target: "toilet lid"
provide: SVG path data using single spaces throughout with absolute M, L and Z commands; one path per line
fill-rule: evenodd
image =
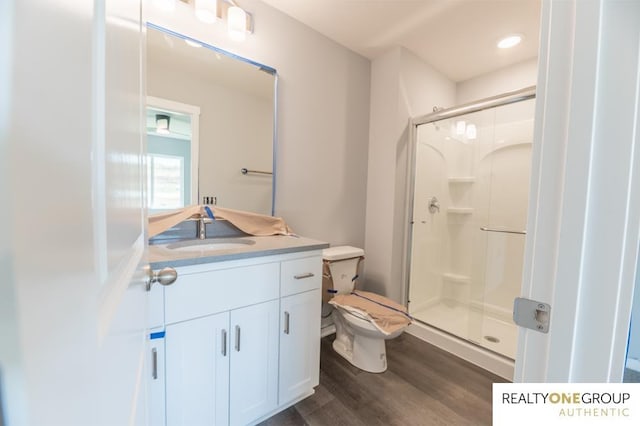
M 403 328 L 410 324 L 411 318 L 407 312 L 405 307 L 388 298 L 373 293 L 357 290 L 349 294 L 339 294 L 329 301 L 330 304 L 337 306 L 357 316 L 363 313 L 380 331 L 386 335 L 392 334 L 398 330 Z
M 333 261 L 363 257 L 364 255 L 364 249 L 348 246 L 337 246 L 325 249 L 322 251 L 323 259 L 329 261 Z

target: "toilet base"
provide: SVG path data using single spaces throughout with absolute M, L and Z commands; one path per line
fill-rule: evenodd
M 385 340 L 380 338 L 372 338 L 358 335 L 346 336 L 337 333 L 332 346 L 334 350 L 353 365 L 362 370 L 373 373 L 381 373 L 387 370 L 386 349 Z

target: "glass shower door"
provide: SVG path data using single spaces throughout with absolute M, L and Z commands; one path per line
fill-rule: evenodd
M 409 311 L 417 320 L 509 357 L 514 358 L 516 329 L 511 320 L 511 305 L 520 288 L 526 218 L 534 101 L 530 100 L 459 116 L 418 126 L 416 147 L 410 270 L 409 275 Z

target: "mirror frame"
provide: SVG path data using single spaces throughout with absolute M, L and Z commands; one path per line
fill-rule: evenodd
M 279 76 L 275 68 L 266 65 L 241 56 L 209 44 L 200 40 L 176 32 L 150 22 L 146 22 L 146 28 L 155 30 L 171 36 L 201 44 L 203 48 L 205 48 L 217 53 L 222 54 L 232 59 L 238 60 L 258 68 L 262 71 L 270 74 L 274 77 L 273 96 L 273 103 L 274 111 L 272 119 L 273 121 L 272 144 L 272 179 L 271 202 L 271 215 L 275 216 L 276 186 L 276 178 L 277 174 L 276 165 L 277 141 L 278 105 L 278 86 Z M 200 187 L 198 178 L 198 184 L 196 204 L 200 204 Z M 198 171 L 200 168 L 201 157 L 198 156 Z M 146 100 L 149 95 L 145 93 L 145 109 L 147 105 Z M 145 59 L 146 57 L 146 32 L 145 34 Z

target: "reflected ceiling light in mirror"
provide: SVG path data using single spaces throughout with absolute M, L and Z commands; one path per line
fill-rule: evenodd
M 195 5 L 195 14 L 197 18 L 203 22 L 211 24 L 217 20 L 217 0 L 195 0 L 194 7 Z
M 176 0 L 153 0 L 154 5 L 155 5 L 160 9 L 164 11 L 171 12 L 175 10 L 176 2 Z
M 475 125 L 473 124 L 468 124 L 466 128 L 466 135 L 467 139 L 472 140 L 476 139 L 477 135 L 477 130 Z
M 199 48 L 202 47 L 202 44 L 192 40 L 188 39 L 184 39 L 185 43 L 190 46 L 195 48 Z
M 169 134 L 170 132 L 169 128 L 170 124 L 170 116 L 162 114 L 156 114 L 155 119 L 156 117 L 156 132 L 159 134 Z
M 227 20 L 228 34 L 231 39 L 235 41 L 243 41 L 246 39 L 247 29 L 247 14 L 241 7 L 233 6 L 228 9 L 227 14 Z
M 522 35 L 517 34 L 513 34 L 508 36 L 507 36 L 498 41 L 497 46 L 498 48 L 503 49 L 507 49 L 513 47 L 517 45 L 522 41 L 523 37 Z

